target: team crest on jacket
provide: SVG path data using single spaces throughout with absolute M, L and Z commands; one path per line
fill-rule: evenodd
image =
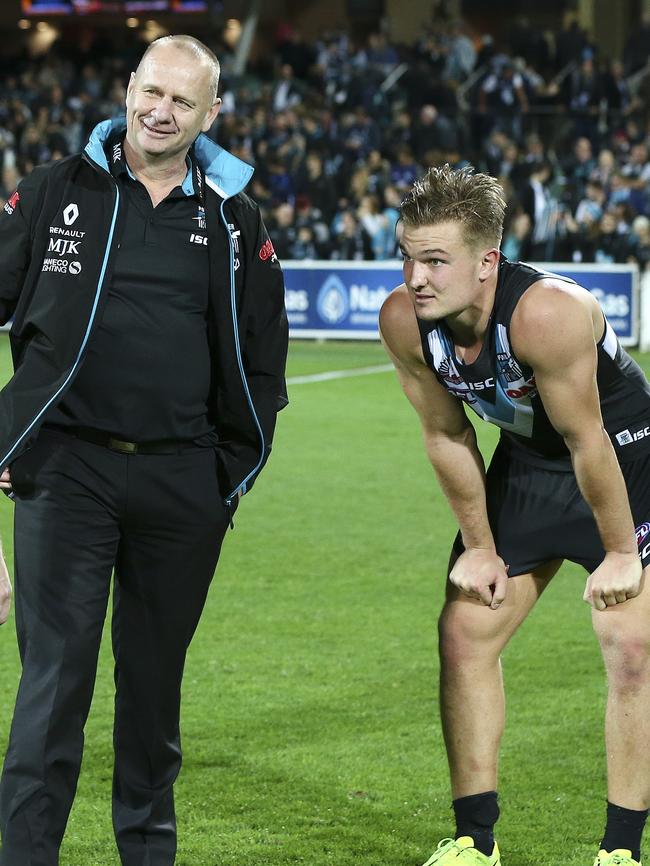
M 271 240 L 267 239 L 261 248 L 259 252 L 259 256 L 260 260 L 265 261 L 269 260 L 269 259 L 273 262 L 277 261 L 277 256 L 275 252 L 274 247 Z
M 4 206 L 4 211 L 9 215 L 13 214 L 17 205 L 20 200 L 20 196 L 18 191 L 15 191 L 9 198 L 6 202 Z

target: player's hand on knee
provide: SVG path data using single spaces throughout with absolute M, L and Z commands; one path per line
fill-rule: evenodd
M 11 482 L 10 471 L 8 467 L 5 467 L 0 475 L 0 489 L 11 490 Z
M 1 552 L 0 553 L 0 625 L 4 623 L 8 618 L 11 603 L 12 591 L 8 570 Z
M 606 554 L 605 559 L 590 576 L 587 581 L 583 599 L 595 609 L 601 611 L 619 604 L 637 596 L 641 590 L 642 565 L 637 553 L 624 554 L 611 552 Z
M 467 548 L 458 558 L 449 575 L 450 582 L 465 594 L 481 601 L 484 605 L 497 609 L 505 599 L 507 586 L 507 567 L 503 560 L 493 549 L 475 548 Z

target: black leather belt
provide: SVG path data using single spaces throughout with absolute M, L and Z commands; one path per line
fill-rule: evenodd
M 181 440 L 163 440 L 140 443 L 130 442 L 113 437 L 106 433 L 91 428 L 57 425 L 44 425 L 44 430 L 50 430 L 65 434 L 77 439 L 101 446 L 113 451 L 130 455 L 142 454 L 149 455 L 178 454 L 198 448 L 193 441 Z

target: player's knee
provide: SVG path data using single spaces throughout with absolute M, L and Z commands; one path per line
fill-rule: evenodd
M 599 634 L 600 642 L 607 671 L 610 688 L 628 694 L 638 690 L 650 680 L 650 641 L 648 637 L 635 634 L 622 634 L 614 629 Z
M 487 661 L 493 657 L 498 658 L 501 648 L 500 644 L 495 640 L 491 628 L 481 628 L 480 621 L 476 622 L 474 616 L 462 615 L 473 613 L 475 609 L 471 608 L 458 610 L 453 610 L 446 606 L 438 622 L 439 638 L 439 648 L 441 664 L 446 667 L 460 667 L 478 660 Z

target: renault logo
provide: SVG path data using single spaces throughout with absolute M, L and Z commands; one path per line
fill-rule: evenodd
M 77 219 L 79 215 L 79 209 L 77 204 L 72 203 L 67 206 L 63 212 L 64 221 L 67 226 L 71 226 Z

